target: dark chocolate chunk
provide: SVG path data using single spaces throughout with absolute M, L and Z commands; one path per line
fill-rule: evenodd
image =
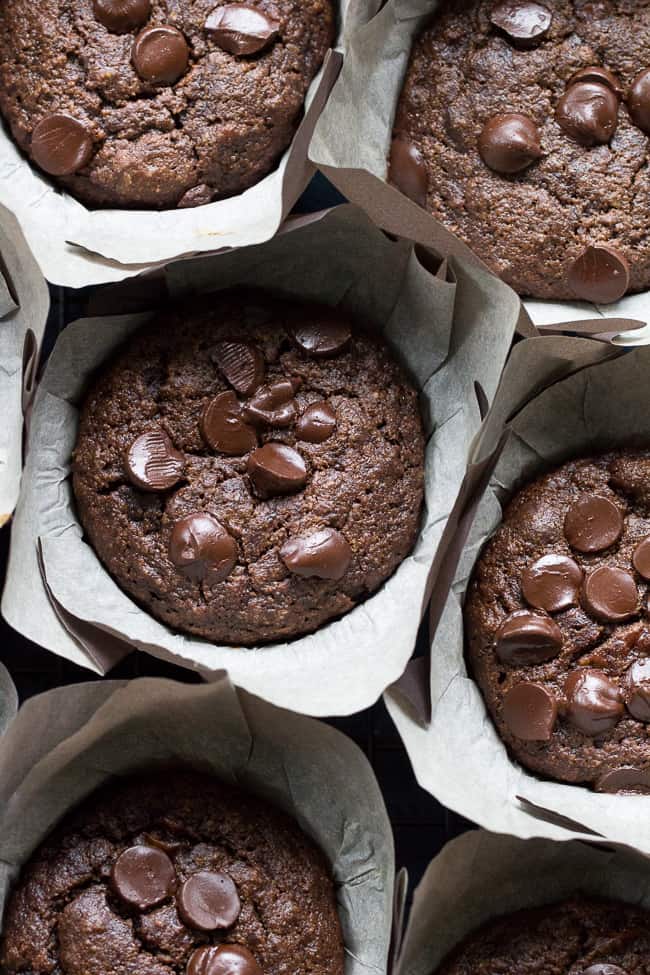
M 158 492 L 167 490 L 172 487 L 182 478 L 185 467 L 185 455 L 175 448 L 167 433 L 159 427 L 146 432 L 134 440 L 126 453 L 125 461 L 128 478 L 134 485 L 145 491 Z
M 258 494 L 262 497 L 293 493 L 299 490 L 305 485 L 307 478 L 307 470 L 304 460 L 295 449 L 280 443 L 270 442 L 255 450 L 250 454 L 247 467 L 248 473 Z
M 620 622 L 633 616 L 639 611 L 639 601 L 635 579 L 630 572 L 613 566 L 603 565 L 588 574 L 584 581 L 581 596 L 582 605 L 593 616 L 606 622 Z
M 48 174 L 58 176 L 67 175 L 77 172 L 89 162 L 93 154 L 93 141 L 86 127 L 79 121 L 65 114 L 52 114 L 41 120 L 35 127 L 32 134 L 31 149 L 34 160 Z
M 527 741 L 546 741 L 551 738 L 557 718 L 558 709 L 556 700 L 552 693 L 543 684 L 522 682 L 515 685 L 505 694 L 503 702 L 503 719 L 514 736 Z
M 568 285 L 577 298 L 598 304 L 608 304 L 619 300 L 628 290 L 630 279 L 630 270 L 626 258 L 616 249 L 608 245 L 593 245 L 586 248 L 583 252 L 568 268 L 567 277 Z
M 559 654 L 563 641 L 562 633 L 558 625 L 551 618 L 524 610 L 519 610 L 508 615 L 497 629 L 495 636 L 495 652 L 502 662 L 515 665 L 537 664 L 554 658 Z
M 634 568 L 645 580 L 650 580 L 650 535 L 639 543 L 634 550 L 632 559 Z
M 93 0 L 93 12 L 96 19 L 111 32 L 119 34 L 126 33 L 145 24 L 151 12 L 151 0 Z
M 619 99 L 609 85 L 598 82 L 582 81 L 571 84 L 558 103 L 556 111 L 556 118 L 559 125 L 568 136 L 586 147 L 608 143 L 616 130 L 618 118 Z
M 428 176 L 426 167 L 421 153 L 417 146 L 405 136 L 397 135 L 392 141 L 390 154 L 388 178 L 403 194 L 422 207 L 426 206 L 427 198 Z
M 577 499 L 568 510 L 564 522 L 564 534 L 572 548 L 583 553 L 592 553 L 605 550 L 618 541 L 622 534 L 624 525 L 623 512 L 614 502 L 605 497 L 585 493 Z
M 208 16 L 205 23 L 205 29 L 220 48 L 235 55 L 242 56 L 259 53 L 271 44 L 278 36 L 280 24 L 266 13 L 246 3 L 234 3 L 216 7 Z
M 583 577 L 582 570 L 573 559 L 562 555 L 550 554 L 542 557 L 526 568 L 522 574 L 521 582 L 522 592 L 527 602 L 533 607 L 550 613 L 559 611 L 578 604 L 578 599 Z
M 245 422 L 242 407 L 233 391 L 229 390 L 218 395 L 208 403 L 203 412 L 200 425 L 202 437 L 213 450 L 232 456 L 240 456 L 254 449 L 257 444 L 257 437 L 254 429 Z
M 155 847 L 144 845 L 138 845 L 126 849 L 118 858 L 112 867 L 111 880 L 113 890 L 120 899 L 133 908 L 143 911 L 160 903 L 174 892 L 176 885 L 176 875 L 173 863 L 164 851 Z
M 349 566 L 352 556 L 350 546 L 342 534 L 334 529 L 326 528 L 307 535 L 298 536 L 289 538 L 280 549 L 280 556 L 285 565 L 293 574 L 305 577 L 338 580 L 342 578 Z
M 265 363 L 263 355 L 258 347 L 245 343 L 226 341 L 217 343 L 212 353 L 212 358 L 224 377 L 237 392 L 244 396 L 251 396 L 263 382 L 265 373 Z
M 533 120 L 525 115 L 517 113 L 495 115 L 486 122 L 479 136 L 478 150 L 483 161 L 488 167 L 500 174 L 515 174 L 525 169 L 542 156 L 539 131 Z
M 640 768 L 629 766 L 624 766 L 617 769 L 613 769 L 603 774 L 595 783 L 595 788 L 597 792 L 616 794 L 616 793 L 650 792 L 650 767 Z M 591 965 L 582 975 L 628 975 L 625 971 L 617 966 L 607 964 Z
M 623 97 L 624 91 L 618 78 L 609 69 L 598 66 L 591 66 L 582 68 L 575 72 L 569 80 L 568 86 L 582 82 L 590 82 L 603 84 L 611 89 L 616 95 L 619 100 Z
M 189 61 L 189 49 L 183 34 L 175 27 L 169 25 L 148 26 L 139 33 L 134 42 L 132 53 L 133 64 L 138 74 L 144 81 L 154 84 L 173 84 L 186 72 Z
M 636 76 L 633 82 L 628 95 L 627 105 L 631 118 L 635 125 L 647 134 L 650 134 L 650 69 L 645 69 Z
M 319 401 L 308 406 L 298 420 L 296 426 L 296 436 L 301 440 L 313 443 L 321 443 L 328 439 L 335 431 L 337 424 L 335 410 L 325 401 Z
M 260 387 L 249 401 L 243 406 L 243 413 L 246 420 L 255 425 L 263 427 L 289 427 L 296 416 L 296 408 L 294 398 L 294 387 L 290 380 L 279 380 L 269 385 Z
M 636 661 L 627 671 L 623 680 L 623 695 L 627 709 L 634 718 L 645 723 L 650 723 L 650 657 Z
M 177 904 L 179 913 L 183 921 L 190 927 L 207 932 L 227 928 L 234 924 L 240 914 L 241 906 L 237 889 L 232 879 L 227 875 L 211 871 L 201 871 L 187 878 L 178 891 Z
M 190 957 L 186 971 L 186 975 L 264 975 L 261 968 L 249 950 L 243 945 L 226 943 L 216 946 L 203 946 L 195 950 Z
M 213 515 L 206 512 L 197 512 L 189 515 L 174 524 L 170 537 L 169 556 L 172 562 L 184 575 L 197 581 L 205 580 L 210 584 L 215 584 L 225 579 L 235 566 L 237 559 L 237 545 L 234 539 Z
M 295 324 L 290 328 L 290 332 L 296 344 L 301 350 L 309 355 L 317 358 L 334 356 L 345 350 L 351 339 L 350 325 L 336 317 L 334 312 L 329 318 L 319 308 L 320 318 L 315 318 L 310 322 Z
M 621 693 L 616 683 L 603 672 L 595 669 L 584 668 L 573 671 L 566 680 L 565 688 L 567 699 L 565 713 L 569 722 L 585 734 L 594 737 L 607 731 L 616 726 L 624 711 Z
M 528 48 L 535 46 L 543 40 L 547 33 L 552 21 L 552 13 L 548 8 L 532 0 L 505 0 L 494 7 L 490 14 L 490 21 L 496 27 L 517 47 Z

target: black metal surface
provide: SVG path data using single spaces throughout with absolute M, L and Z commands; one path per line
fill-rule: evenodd
M 406 753 L 384 705 L 380 702 L 373 707 L 350 717 L 329 719 L 329 723 L 348 735 L 361 747 L 371 763 L 381 787 L 394 830 L 397 866 L 407 868 L 413 888 L 431 859 L 449 839 L 470 828 L 471 824 L 447 810 L 417 785 Z M 21 700 L 55 687 L 95 679 L 92 673 L 43 650 L 13 631 L 0 619 L 0 637 L 3 661 L 11 673 Z M 89 292 L 52 287 L 52 305 L 44 343 L 43 356 L 47 357 L 60 331 L 71 321 L 83 315 Z M 110 678 L 119 679 L 147 676 L 171 678 L 186 682 L 195 682 L 198 678 L 191 672 L 165 663 L 142 653 L 133 653 L 109 674 Z M 322 176 L 317 176 L 295 208 L 300 212 L 310 212 L 338 204 L 342 199 Z M 5 527 L 0 534 L 0 580 L 3 584 L 9 544 L 9 532 Z M 416 653 L 423 651 L 426 636 L 426 624 L 422 624 Z

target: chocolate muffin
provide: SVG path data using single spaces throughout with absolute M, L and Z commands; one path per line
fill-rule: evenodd
M 224 3 L 211 0 L 81 0 L 2 0 L 0 7 L 0 108 L 19 147 L 63 188 L 88 206 L 165 209 L 194 206 L 239 193 L 256 183 L 273 168 L 293 137 L 309 83 L 317 72 L 334 37 L 335 15 L 331 0 L 256 0 Z
M 496 971 L 502 975 L 519 975 L 523 970 L 529 975 L 547 975 L 552 972 L 567 975 L 643 975 L 647 968 L 647 957 L 650 950 L 650 913 L 642 908 L 620 902 L 576 896 L 559 903 L 520 911 L 491 920 L 467 938 L 438 969 L 438 975 L 493 975 Z
M 513 756 L 529 769 L 556 780 L 593 785 L 599 791 L 650 794 L 650 624 L 648 602 L 650 579 L 650 451 L 630 449 L 567 462 L 519 491 L 505 510 L 503 521 L 480 555 L 467 594 L 465 611 L 468 664 L 480 686 L 497 729 Z
M 389 179 L 458 236 L 491 268 L 522 295 L 546 299 L 582 299 L 602 304 L 650 287 L 650 171 L 646 165 L 650 127 L 650 5 L 640 0 L 442 0 L 431 23 L 415 41 L 395 117 Z
M 93 795 L 61 822 L 25 865 L 10 896 L 5 915 L 1 954 L 2 970 L 9 975 L 24 973 L 83 975 L 175 975 L 344 975 L 344 953 L 332 879 L 324 857 L 293 821 L 273 807 L 205 775 L 188 771 L 118 779 Z
M 304 634 L 345 613 L 376 590 L 408 554 L 418 535 L 423 494 L 423 433 L 415 390 L 383 341 L 358 327 L 341 310 L 277 299 L 256 292 L 219 293 L 161 314 L 132 338 L 93 384 L 83 403 L 73 466 L 73 481 L 80 519 L 90 542 L 119 585 L 155 617 L 174 628 L 219 643 L 251 645 Z

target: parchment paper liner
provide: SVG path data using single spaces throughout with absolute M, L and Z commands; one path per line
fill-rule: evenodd
M 338 0 L 339 32 L 335 50 L 330 50 L 307 92 L 304 116 L 291 144 L 273 171 L 244 193 L 197 208 L 159 211 L 107 209 L 90 210 L 55 185 L 35 168 L 16 146 L 6 125 L 0 121 L 0 203 L 14 213 L 45 277 L 53 283 L 78 288 L 88 285 L 116 281 L 189 254 L 260 243 L 274 235 L 313 175 L 314 168 L 307 158 L 307 150 L 314 126 L 340 69 L 345 32 L 348 28 L 347 0 Z
M 629 850 L 600 848 L 581 842 L 560 844 L 545 840 L 524 841 L 478 830 L 466 833 L 447 844 L 439 855 L 432 861 L 415 893 L 399 963 L 394 970 L 394 975 L 431 975 L 443 959 L 467 936 L 491 918 L 521 909 L 553 903 L 578 893 L 619 900 L 650 908 L 650 865 L 646 859 Z
M 41 342 L 45 328 L 49 307 L 49 295 L 47 286 L 26 244 L 15 218 L 0 206 L 0 415 L 2 419 L 0 426 L 0 527 L 10 518 L 18 497 L 22 464 L 23 412 L 31 399 Z
M 429 246 L 444 256 L 455 255 L 482 264 L 481 258 L 427 212 L 385 181 L 394 117 L 413 41 L 430 15 L 437 9 L 438 0 L 389 0 L 376 14 L 374 3 L 358 3 L 356 25 L 347 36 L 344 64 L 315 129 L 309 149 L 310 158 L 351 202 L 361 206 L 378 225 L 393 233 Z M 533 300 L 523 302 L 520 330 L 529 336 L 534 333 L 531 323 L 542 328 L 560 324 L 563 330 L 590 335 L 594 319 L 617 319 L 615 342 L 625 345 L 650 344 L 650 291 L 610 305 L 598 306 L 580 302 L 549 302 Z M 611 322 L 603 325 L 602 332 L 611 328 Z
M 116 774 L 187 764 L 234 783 L 284 809 L 322 849 L 333 869 L 346 950 L 346 975 L 359 975 L 368 971 L 384 972 L 389 937 L 394 865 L 392 835 L 379 788 L 365 756 L 347 737 L 326 725 L 275 708 L 234 688 L 223 674 L 210 685 L 191 686 L 167 680 L 141 679 L 128 682 L 95 682 L 56 689 L 27 701 L 0 742 L 0 897 L 2 905 L 21 865 L 60 817 L 93 790 Z
M 425 269 L 410 244 L 390 241 L 353 207 L 342 207 L 308 222 L 260 247 L 182 263 L 169 270 L 168 285 L 173 295 L 246 283 L 341 304 L 374 327 L 380 328 L 423 389 L 422 402 L 427 425 L 426 506 L 422 531 L 414 550 L 376 595 L 313 635 L 256 650 L 213 646 L 202 640 L 176 634 L 137 607 L 112 580 L 82 536 L 71 503 L 68 462 L 76 437 L 77 403 L 91 371 L 148 316 L 134 315 L 78 322 L 64 330 L 48 363 L 34 406 L 24 486 L 12 534 L 9 573 L 1 609 L 12 626 L 37 643 L 99 673 L 105 673 L 125 652 L 135 647 L 209 675 L 220 668 L 227 669 L 234 683 L 276 704 L 311 714 L 344 714 L 369 706 L 402 672 L 411 653 L 427 597 L 428 577 L 432 559 L 464 472 L 470 444 L 481 422 L 473 385 L 479 382 L 486 400 L 491 402 L 516 322 L 519 307 L 510 289 L 475 267 L 453 262 L 454 283 Z M 37 544 L 42 558 L 43 580 L 39 574 Z
M 522 837 L 541 836 L 564 840 L 587 834 L 635 847 L 650 854 L 650 828 L 645 797 L 600 795 L 584 787 L 540 780 L 510 759 L 489 717 L 477 685 L 467 675 L 463 652 L 462 603 L 470 574 L 483 545 L 501 519 L 500 501 L 528 480 L 569 457 L 619 446 L 650 443 L 650 416 L 647 378 L 650 367 L 650 349 L 642 348 L 625 353 L 586 340 L 548 337 L 522 341 L 513 349 L 491 412 L 482 430 L 469 472 L 469 480 L 486 465 L 498 461 L 487 491 L 468 491 L 464 516 L 452 515 L 469 530 L 469 538 L 455 540 L 461 551 L 447 547 L 444 557 L 451 566 L 452 578 L 445 581 L 439 572 L 431 605 L 439 603 L 442 615 L 434 622 L 430 672 L 431 722 L 426 727 L 415 709 L 422 703 L 412 691 L 418 673 L 411 673 L 411 683 L 403 692 L 396 686 L 386 694 L 389 710 L 399 729 L 420 784 L 444 804 L 486 828 Z M 504 424 L 512 415 L 507 440 L 500 436 Z

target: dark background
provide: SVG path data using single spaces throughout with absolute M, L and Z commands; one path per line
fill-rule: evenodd
M 469 828 L 471 824 L 447 810 L 417 785 L 406 753 L 384 705 L 380 702 L 373 707 L 350 717 L 329 719 L 329 723 L 346 733 L 362 748 L 372 765 L 380 785 L 394 829 L 397 867 L 407 867 L 413 889 L 430 860 L 448 840 Z M 38 647 L 15 632 L 0 619 L 0 645 L 3 649 L 2 657 L 17 687 L 21 702 L 33 695 L 57 686 L 96 679 L 91 671 L 80 668 Z M 74 290 L 51 286 L 51 307 L 43 349 L 43 359 L 47 357 L 58 334 L 68 323 L 84 315 L 92 289 Z M 142 676 L 166 677 L 186 682 L 198 681 L 196 674 L 135 651 L 109 674 L 109 678 L 120 679 Z M 295 208 L 296 212 L 313 212 L 345 201 L 321 175 L 317 175 Z M 0 583 L 4 584 L 10 531 L 5 527 L 0 533 Z M 425 620 L 420 630 L 416 654 L 424 652 L 427 636 Z

